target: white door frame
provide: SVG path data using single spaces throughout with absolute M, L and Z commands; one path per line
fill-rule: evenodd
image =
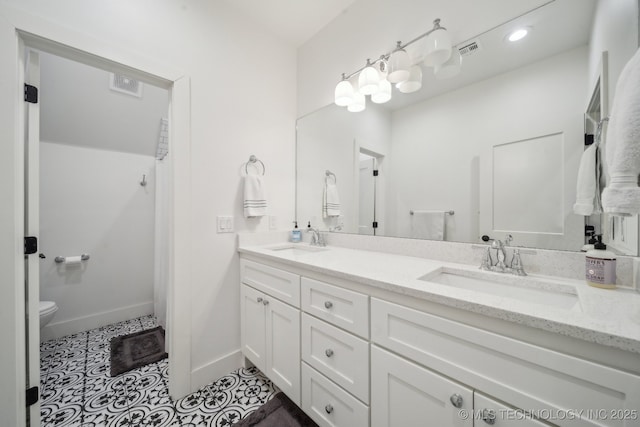
M 190 257 L 191 238 L 190 215 L 191 210 L 190 175 L 190 79 L 185 74 L 106 42 L 73 31 L 6 5 L 0 5 L 0 305 L 0 336 L 4 340 L 0 357 L 0 411 L 5 424 L 20 427 L 26 424 L 25 395 L 25 328 L 24 291 L 25 267 L 23 251 L 24 223 L 24 103 L 23 99 L 24 69 L 24 47 L 30 47 L 110 71 L 126 72 L 134 78 L 170 89 L 170 144 L 172 151 L 170 210 L 170 231 L 173 244 L 169 256 L 170 277 L 168 286 L 167 345 L 169 355 L 169 392 L 173 398 L 179 398 L 191 392 L 191 336 L 190 313 L 191 278 Z

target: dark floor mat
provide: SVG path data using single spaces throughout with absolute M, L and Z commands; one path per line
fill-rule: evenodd
M 281 391 L 270 400 L 252 413 L 247 417 L 232 426 L 236 427 L 318 427 L 318 425 L 312 420 L 283 393 Z
M 168 357 L 168 354 L 165 352 L 164 329 L 160 326 L 154 328 L 126 335 L 114 337 L 110 342 L 110 374 L 112 377 L 142 366 L 153 363 Z

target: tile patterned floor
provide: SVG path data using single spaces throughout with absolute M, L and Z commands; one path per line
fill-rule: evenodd
M 114 336 L 127 334 L 156 326 L 154 318 L 147 316 L 41 343 L 41 427 L 91 427 L 178 426 L 189 427 L 212 426 L 228 426 L 245 417 L 270 399 L 279 390 L 255 368 L 240 369 L 225 376 L 213 383 L 178 401 L 172 401 L 168 395 L 168 359 L 110 378 L 109 373 L 109 340 Z

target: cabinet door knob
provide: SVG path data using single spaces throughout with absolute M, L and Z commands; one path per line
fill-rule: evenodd
M 258 297 L 257 300 L 258 304 L 259 303 L 263 302 L 263 298 L 262 297 Z
M 334 408 L 333 407 L 331 404 L 327 404 L 325 407 L 325 412 L 326 410 L 327 414 L 331 414 L 332 413 Z
M 263 305 L 265 305 L 265 306 L 269 304 L 269 301 L 265 299 L 265 300 L 262 301 Z
M 494 410 L 488 409 L 483 409 L 482 414 L 482 420 L 486 423 L 490 425 L 494 425 L 496 421 L 496 414 Z
M 459 408 L 461 408 L 463 404 L 463 400 L 462 396 L 456 393 L 452 395 L 451 394 L 450 400 L 454 407 Z
M 330 301 L 326 301 L 324 304 L 325 308 L 327 309 L 331 309 L 333 307 L 333 303 Z
M 326 349 L 325 351 L 325 355 L 328 357 L 332 357 L 334 353 L 335 352 L 331 349 Z

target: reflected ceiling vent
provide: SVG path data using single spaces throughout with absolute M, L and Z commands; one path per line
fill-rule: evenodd
M 471 40 L 473 41 L 466 42 L 458 48 L 460 53 L 463 57 L 472 55 L 479 52 L 481 49 L 481 47 L 478 40 Z
M 142 92 L 143 83 L 137 80 L 118 73 L 110 73 L 110 89 L 119 92 L 134 96 L 141 98 Z

